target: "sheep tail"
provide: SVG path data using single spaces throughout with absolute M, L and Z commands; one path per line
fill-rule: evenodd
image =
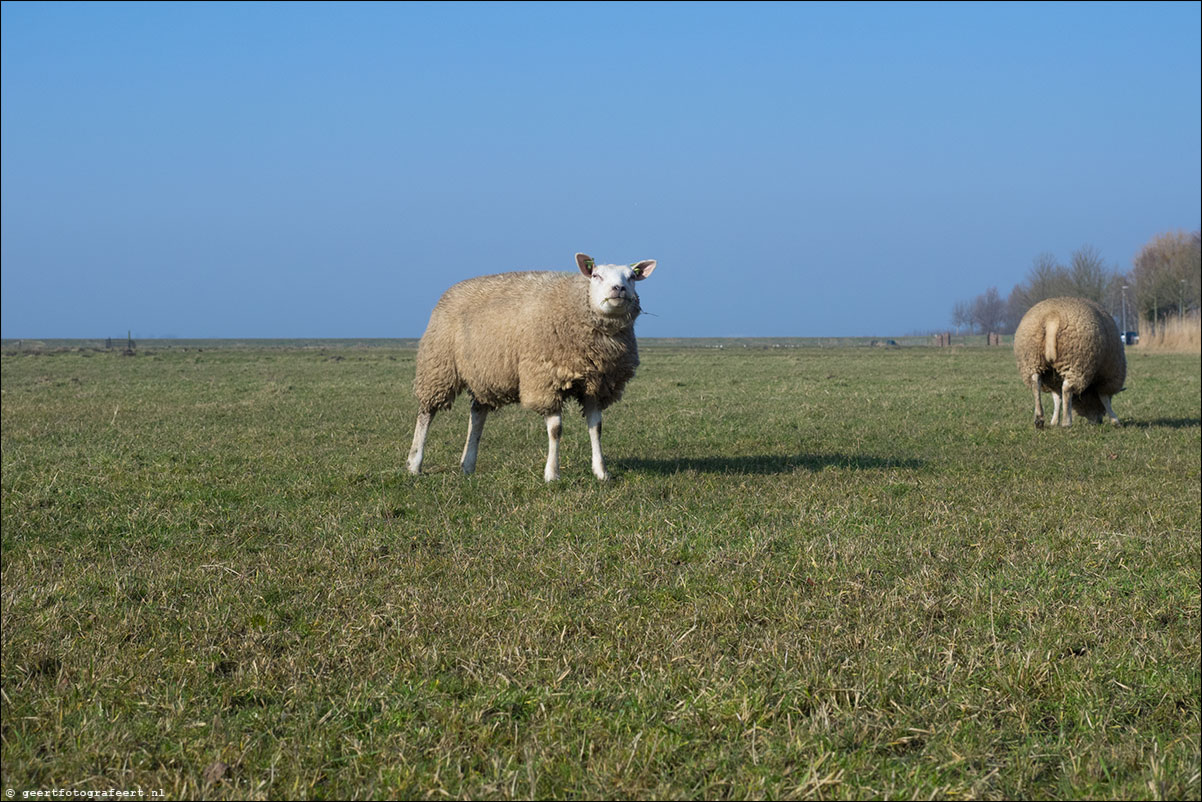
M 1059 318 L 1055 316 L 1051 316 L 1045 320 L 1044 355 L 1046 360 L 1050 363 L 1054 363 L 1057 358 L 1057 337 L 1060 324 Z

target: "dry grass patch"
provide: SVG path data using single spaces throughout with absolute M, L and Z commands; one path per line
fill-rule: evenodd
M 1158 324 L 1150 324 L 1141 320 L 1139 327 L 1139 343 L 1137 347 L 1141 350 L 1180 353 L 1202 353 L 1202 320 L 1196 311 L 1183 317 L 1171 317 Z

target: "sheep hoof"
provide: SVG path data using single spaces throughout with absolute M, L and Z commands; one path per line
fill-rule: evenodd
M 1045 425 L 1044 418 L 1036 418 L 1034 422 L 1035 428 L 1039 430 L 1043 429 Z

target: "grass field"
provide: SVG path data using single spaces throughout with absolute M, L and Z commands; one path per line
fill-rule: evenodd
M 1031 403 L 1007 348 L 770 348 L 730 342 L 722 348 L 646 343 L 640 373 L 604 421 L 610 484 L 591 478 L 586 428 L 574 410 L 565 422 L 561 483 L 544 485 L 545 428 L 539 416 L 514 407 L 490 417 L 474 477 L 457 473 L 468 404 L 434 421 L 421 478 L 403 472 L 415 414 L 410 345 L 139 348 L 137 357 L 89 350 L 6 351 L 2 359 L 2 771 L 5 790 L 158 791 L 166 798 L 1199 798 L 1201 421 L 1199 357 L 1131 351 L 1127 391 L 1114 400 L 1125 426 L 1034 430 Z

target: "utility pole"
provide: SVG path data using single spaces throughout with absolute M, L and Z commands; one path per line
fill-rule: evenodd
M 1123 340 L 1126 344 L 1127 334 L 1127 317 L 1126 292 L 1129 286 L 1125 284 L 1122 287 L 1122 307 L 1123 329 Z

